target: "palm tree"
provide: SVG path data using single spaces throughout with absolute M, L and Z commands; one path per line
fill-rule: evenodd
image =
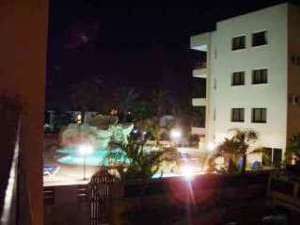
M 244 130 L 234 129 L 234 135 L 230 138 L 225 138 L 224 142 L 220 145 L 218 146 L 217 151 L 218 154 L 223 156 L 225 160 L 226 162 L 227 160 L 227 171 L 230 173 L 236 171 L 237 167 L 237 162 L 241 157 L 242 159 L 242 164 L 240 170 L 242 174 L 244 173 L 246 168 L 247 156 L 250 145 L 254 143 L 257 140 L 258 136 L 256 132 L 252 130 Z
M 131 110 L 133 107 L 136 101 L 139 96 L 139 94 L 134 88 L 122 87 L 118 92 L 118 104 L 119 108 L 122 113 L 127 114 L 129 110 Z
M 152 106 L 155 110 L 155 115 L 158 117 L 162 116 L 170 105 L 169 102 L 169 92 L 165 91 L 166 90 L 156 89 L 158 90 L 154 90 L 152 94 Z
M 115 162 L 120 165 L 118 168 L 118 170 L 121 180 L 125 181 L 128 180 L 139 179 L 145 182 L 152 178 L 154 174 L 155 174 L 159 171 L 161 163 L 164 161 L 172 161 L 178 159 L 178 154 L 176 150 L 172 148 L 166 149 L 161 149 L 154 151 L 146 151 L 144 147 L 144 143 L 139 143 L 135 141 L 130 137 L 128 143 L 121 145 L 121 151 L 110 151 L 107 157 L 109 162 Z

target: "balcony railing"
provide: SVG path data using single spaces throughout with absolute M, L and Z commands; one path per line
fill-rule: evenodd
M 300 212 L 300 180 L 299 173 L 297 176 L 286 173 L 280 172 L 283 174 L 279 174 L 279 172 L 272 174 L 269 179 L 268 190 L 268 195 L 271 199 L 273 204 L 285 208 L 299 212 Z
M 0 117 L 2 120 L 2 127 L 0 131 L 1 138 L 0 141 L 1 152 L 0 167 L 0 207 L 1 225 L 25 225 L 30 224 L 30 205 L 28 200 L 26 184 L 25 170 L 22 166 L 22 154 L 19 147 L 20 122 L 19 118 L 20 112 L 20 105 L 16 98 L 13 98 L 4 96 L 0 96 Z
M 16 142 L 14 148 L 13 153 L 10 164 L 10 168 L 5 168 L 6 171 L 10 171 L 5 176 L 4 184 L 1 188 L 1 194 L 3 197 L 3 202 L 1 202 L 1 224 L 4 225 L 10 225 L 17 224 L 17 211 L 18 193 L 17 195 L 18 190 L 18 186 L 19 156 L 19 141 L 18 132 L 17 130 Z
M 198 78 L 207 78 L 208 74 L 207 68 L 197 68 L 193 70 L 192 73 L 193 77 Z
M 207 104 L 207 99 L 205 98 L 192 98 L 192 106 L 206 106 Z

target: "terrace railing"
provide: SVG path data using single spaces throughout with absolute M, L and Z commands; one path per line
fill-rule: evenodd
M 269 179 L 268 190 L 268 195 L 271 199 L 272 200 L 272 204 L 276 206 L 280 206 L 288 209 L 300 212 L 300 177 L 298 176 L 291 176 L 286 173 L 284 174 L 279 174 L 275 173 L 277 174 L 272 174 Z
M 0 167 L 0 207 L 1 225 L 25 225 L 30 224 L 30 206 L 27 193 L 25 172 L 21 162 L 22 154 L 19 147 L 20 122 L 19 118 L 20 112 L 19 102 L 14 98 L 4 96 L 0 96 L 0 117 L 2 121 L 0 132 L 0 146 L 1 150 Z

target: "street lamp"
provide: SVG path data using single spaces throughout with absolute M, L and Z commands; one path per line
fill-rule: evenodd
M 179 142 L 182 137 L 182 131 L 179 129 L 175 128 L 171 130 L 170 133 L 170 137 L 175 143 L 176 144 Z
M 86 156 L 92 153 L 93 151 L 94 150 L 92 145 L 87 144 L 83 144 L 78 147 L 78 151 L 81 156 L 83 156 L 83 180 L 87 180 L 86 175 Z
M 207 150 L 211 152 L 215 150 L 216 147 L 214 143 L 210 142 L 209 142 L 207 146 Z
M 194 173 L 194 168 L 192 166 L 188 165 L 184 165 L 181 169 L 181 171 L 182 175 L 186 178 L 184 179 L 191 180 L 192 180 L 195 174 Z

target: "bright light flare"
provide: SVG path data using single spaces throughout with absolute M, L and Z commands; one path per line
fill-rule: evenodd
M 176 140 L 180 139 L 182 136 L 182 134 L 181 130 L 177 129 L 173 129 L 170 131 L 170 135 L 171 139 Z
M 210 142 L 209 144 L 208 142 L 207 149 L 209 151 L 214 151 L 216 147 L 216 145 L 215 144 Z
M 84 156 L 87 155 L 91 154 L 94 150 L 92 145 L 88 144 L 83 144 L 79 146 L 78 149 L 79 154 Z
M 194 168 L 191 166 L 189 165 L 185 165 L 181 168 L 181 172 L 184 177 L 188 180 L 194 179 L 193 178 L 195 174 L 194 171 Z

